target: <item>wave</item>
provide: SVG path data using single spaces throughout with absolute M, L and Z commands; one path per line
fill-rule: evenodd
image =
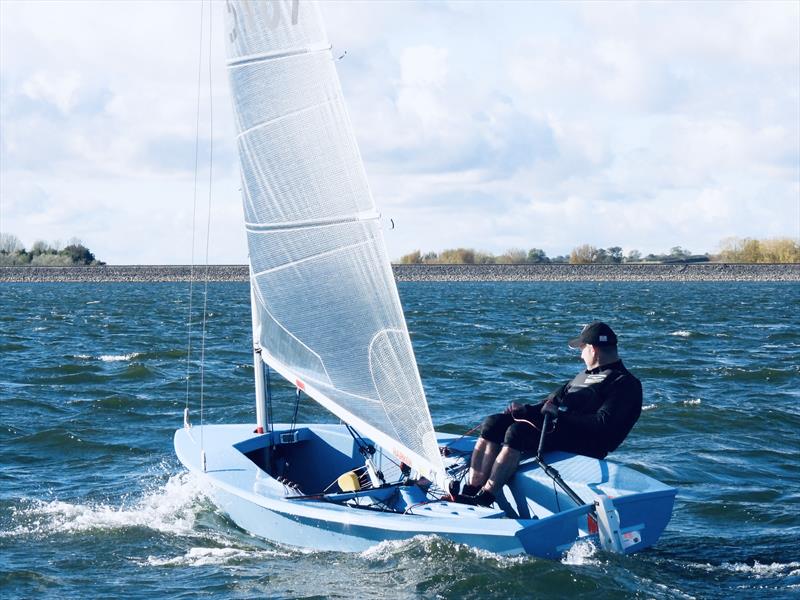
M 122 355 L 102 355 L 97 358 L 104 362 L 108 362 L 129 361 L 139 356 L 139 353 L 134 352 Z
M 162 557 L 148 556 L 146 560 L 139 563 L 150 566 L 182 566 L 199 567 L 213 565 L 224 565 L 230 563 L 267 559 L 279 557 L 291 557 L 293 553 L 274 550 L 240 548 L 228 546 L 224 547 L 192 547 L 184 555 L 168 558 Z
M 690 331 L 684 330 L 679 330 L 672 332 L 669 335 L 671 336 L 686 337 L 690 337 L 694 334 Z
M 724 562 L 718 565 L 714 565 L 710 563 L 696 563 L 692 566 L 701 570 L 717 573 L 721 570 L 731 573 L 739 573 L 749 575 L 756 579 L 773 578 L 783 578 L 796 577 L 800 576 L 800 561 L 794 561 L 786 563 L 774 562 L 769 564 L 761 563 L 756 560 L 753 564 L 743 563 L 732 563 Z
M 489 562 L 498 567 L 503 568 L 536 560 L 526 555 L 501 555 L 485 550 L 464 544 L 459 544 L 435 535 L 418 535 L 409 539 L 403 540 L 389 540 L 380 542 L 360 553 L 360 558 L 370 561 L 385 562 L 391 562 L 399 557 L 413 560 L 417 557 L 424 556 L 426 560 L 435 560 L 438 555 L 444 560 L 456 560 L 463 562 L 471 558 Z
M 131 352 L 133 353 L 121 354 L 109 354 L 101 355 L 96 357 L 88 354 L 81 354 L 69 355 L 66 357 L 81 360 L 98 360 L 104 362 L 111 362 L 130 361 L 143 355 L 138 352 Z
M 148 528 L 159 532 L 181 536 L 198 536 L 194 529 L 195 519 L 195 505 L 205 497 L 200 480 L 187 472 L 170 477 L 163 487 L 147 494 L 130 506 L 99 503 L 80 504 L 56 500 L 49 501 L 35 500 L 27 501 L 28 506 L 12 507 L 11 521 L 18 524 L 10 530 L 0 532 L 0 538 L 27 537 L 31 536 L 45 538 L 55 534 L 75 534 L 90 531 L 111 531 L 136 527 Z
M 566 565 L 580 566 L 592 564 L 598 564 L 596 557 L 598 550 L 597 546 L 590 540 L 581 540 L 573 545 L 562 559 L 561 562 Z

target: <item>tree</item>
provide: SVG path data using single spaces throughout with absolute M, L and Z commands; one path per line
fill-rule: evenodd
M 428 252 L 422 257 L 422 261 L 425 263 L 434 263 L 438 262 L 438 254 L 435 252 Z
M 606 252 L 606 250 L 602 249 L 596 249 L 592 258 L 591 263 L 606 263 L 610 262 L 609 258 Z
M 51 267 L 55 266 L 60 267 L 68 267 L 74 265 L 70 256 L 64 254 L 48 253 L 44 253 L 33 256 L 30 263 L 33 266 L 46 266 Z
M 617 264 L 623 262 L 622 248 L 615 246 L 616 247 L 611 247 L 606 250 L 606 253 L 609 259 L 609 262 Z
M 800 244 L 791 238 L 779 238 L 760 240 L 748 238 L 727 238 L 721 242 L 720 260 L 727 262 L 758 263 L 789 263 L 800 262 Z
M 527 258 L 527 262 L 535 264 L 540 263 L 549 263 L 550 261 L 543 249 L 531 248 L 528 252 Z
M 495 256 L 490 253 L 479 251 L 475 253 L 475 264 L 495 264 L 497 261 Z
M 673 258 L 686 258 L 691 256 L 691 252 L 685 249 L 680 246 L 676 246 L 671 248 L 669 256 Z
M 401 257 L 400 262 L 402 264 L 418 264 L 422 263 L 422 258 L 420 250 L 416 250 Z
M 513 248 L 508 250 L 502 255 L 497 258 L 496 262 L 500 264 L 524 264 L 527 259 L 527 254 L 524 250 L 517 248 Z
M 584 244 L 573 249 L 568 260 L 570 264 L 588 264 L 593 262 L 597 254 L 597 249 L 593 246 L 586 244 Z
M 630 251 L 625 259 L 625 262 L 640 262 L 641 260 L 641 254 L 637 249 L 636 251 L 635 249 Z
M 30 252 L 33 257 L 44 254 L 55 254 L 55 252 L 46 241 L 38 240 L 34 242 Z
M 475 251 L 471 249 L 458 248 L 456 249 L 446 249 L 439 254 L 439 262 L 445 264 L 475 264 Z
M 8 233 L 0 233 L 0 252 L 8 254 L 12 254 L 24 252 L 24 247 L 21 241 L 15 235 Z
M 95 261 L 95 257 L 86 247 L 81 244 L 70 244 L 63 249 L 59 254 L 67 256 L 71 259 L 74 264 L 83 264 L 88 265 Z
M 777 238 L 762 241 L 763 257 L 765 262 L 784 263 L 793 263 L 800 262 L 800 244 L 789 238 Z

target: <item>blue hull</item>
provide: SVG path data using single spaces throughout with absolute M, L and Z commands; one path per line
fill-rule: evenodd
M 286 435 L 289 426 L 276 425 L 274 433 L 254 435 L 254 425 L 215 425 L 177 430 L 174 439 L 177 456 L 190 471 L 206 479 L 210 497 L 238 525 L 252 534 L 284 544 L 330 551 L 362 551 L 382 541 L 407 539 L 419 535 L 433 535 L 501 554 L 526 553 L 547 558 L 558 558 L 580 539 L 597 539 L 590 516 L 591 506 L 577 506 L 563 493 L 554 491 L 552 483 L 537 465 L 523 463 L 498 502 L 503 510 L 469 506 L 443 501 L 427 502 L 419 488 L 394 487 L 353 494 L 354 498 L 319 495 L 341 474 L 363 465 L 357 446 L 343 425 L 296 425 L 296 432 Z M 588 503 L 602 493 L 614 498 L 627 554 L 655 544 L 670 518 L 676 490 L 631 469 L 595 459 L 559 453 L 546 457 L 578 495 Z M 440 433 L 440 444 L 451 443 L 454 450 L 468 454 L 475 440 Z M 378 456 L 379 466 L 390 482 L 401 475 L 396 466 Z M 201 437 L 206 459 L 205 473 L 202 466 Z

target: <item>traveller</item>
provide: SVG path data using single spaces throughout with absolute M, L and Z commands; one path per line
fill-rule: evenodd
M 642 404 L 642 389 L 640 381 L 626 369 L 618 355 L 616 334 L 606 323 L 595 321 L 584 327 L 579 336 L 569 341 L 569 346 L 580 350 L 586 369 L 535 405 L 513 403 L 502 413 L 488 416 L 483 422 L 480 437 L 473 452 L 467 482 L 463 490 L 451 490 L 455 499 L 460 502 L 489 506 L 516 470 L 522 453 L 537 450 L 546 414 L 550 417 L 543 447 L 545 451 L 560 450 L 602 459 L 621 444 L 640 416 Z

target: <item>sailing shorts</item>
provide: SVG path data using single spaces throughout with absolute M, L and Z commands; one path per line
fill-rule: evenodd
M 521 452 L 533 451 L 537 449 L 541 431 L 537 427 L 541 427 L 541 419 L 536 419 L 532 412 L 538 412 L 526 407 L 528 410 L 516 412 L 517 419 L 525 419 L 525 421 L 515 420 L 510 413 L 493 414 L 485 418 L 481 427 L 481 437 L 489 441 L 507 446 Z M 536 423 L 536 428 L 528 422 Z M 525 413 L 520 416 L 519 412 Z

